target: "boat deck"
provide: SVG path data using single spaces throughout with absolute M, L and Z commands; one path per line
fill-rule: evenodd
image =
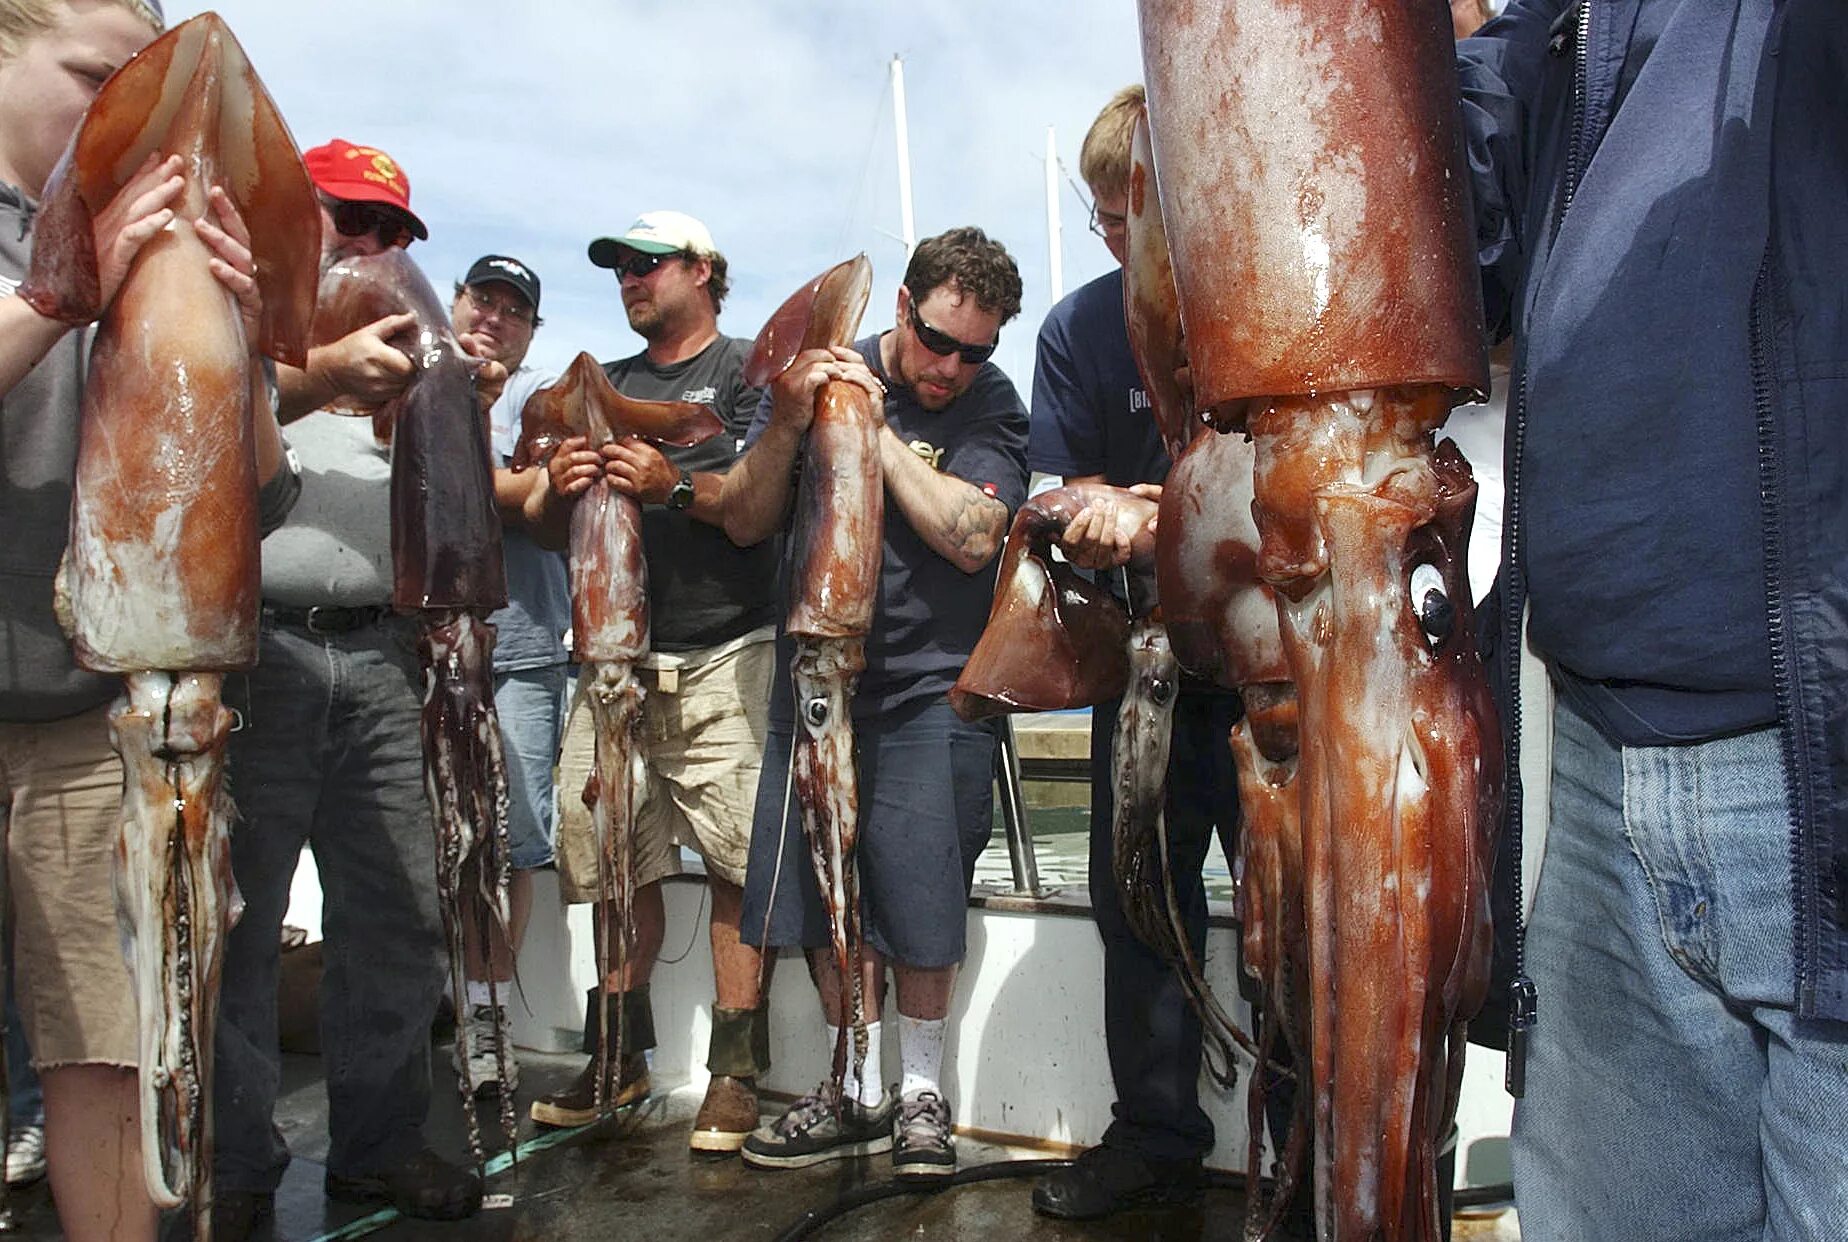
M 736 1158 L 694 1158 L 685 1140 L 699 1094 L 693 1090 L 661 1091 L 644 1105 L 579 1132 L 537 1130 L 523 1117 L 518 1131 L 523 1157 L 510 1169 L 503 1158 L 490 1165 L 488 1206 L 472 1220 L 454 1223 L 419 1222 L 330 1202 L 321 1194 L 326 1113 L 317 1057 L 288 1055 L 277 1120 L 296 1155 L 279 1192 L 270 1238 L 283 1242 L 322 1242 L 363 1238 L 457 1242 L 637 1238 L 666 1242 L 813 1237 L 831 1242 L 870 1242 L 898 1238 L 1005 1238 L 1018 1242 L 1113 1239 L 1231 1242 L 1242 1237 L 1243 1197 L 1233 1190 L 1207 1189 L 1191 1207 L 1133 1211 L 1108 1222 L 1081 1225 L 1043 1220 L 1030 1210 L 1030 1177 L 1001 1178 L 927 1193 L 908 1193 L 846 1212 L 809 1234 L 791 1232 L 809 1216 L 856 1194 L 891 1182 L 886 1156 L 776 1173 L 751 1169 Z M 440 1150 L 457 1154 L 465 1141 L 446 1050 L 437 1053 L 437 1094 L 430 1128 Z M 570 1080 L 583 1061 L 573 1054 L 522 1053 L 521 1104 Z M 49 1194 L 42 1183 L 14 1195 L 23 1239 L 60 1238 Z M 992 1146 L 963 1137 L 957 1140 L 961 1167 L 1036 1157 L 1036 1153 Z M 484 1137 L 499 1133 L 489 1099 L 482 1110 Z

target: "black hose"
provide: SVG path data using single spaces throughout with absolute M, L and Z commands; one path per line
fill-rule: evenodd
M 1074 1162 L 1068 1159 L 1000 1160 L 967 1167 L 938 1182 L 905 1182 L 894 1180 L 864 1186 L 842 1195 L 829 1204 L 808 1210 L 776 1237 L 776 1242 L 804 1242 L 847 1213 L 870 1205 L 903 1196 L 937 1193 L 955 1187 L 1058 1171 L 1071 1167 Z M 1466 1209 L 1512 1202 L 1513 1194 L 1510 1182 L 1462 1188 L 1454 1192 L 1453 1207 Z M 1204 1188 L 1245 1192 L 1247 1178 L 1240 1172 L 1204 1169 L 1201 1182 Z

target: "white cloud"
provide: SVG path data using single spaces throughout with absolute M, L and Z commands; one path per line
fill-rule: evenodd
M 888 65 L 894 52 L 904 58 L 918 234 L 974 223 L 1006 243 L 1020 265 L 1027 292 L 1022 316 L 1006 329 L 997 359 L 1025 394 L 1031 382 L 1033 336 L 1050 303 L 1042 155 L 1049 123 L 1075 179 L 1077 146 L 1096 111 L 1115 89 L 1141 75 L 1134 8 L 1127 0 L 974 4 L 749 3 L 744 0 L 689 0 L 673 5 L 326 0 L 311 7 L 252 0 L 225 0 L 215 6 L 240 39 L 303 146 L 338 136 L 379 146 L 396 156 L 413 183 L 413 203 L 433 234 L 412 251 L 441 290 L 483 252 L 517 254 L 543 278 L 545 324 L 534 342 L 533 361 L 560 367 L 582 348 L 607 359 L 641 347 L 622 320 L 614 279 L 584 258 L 589 238 L 621 228 L 643 210 L 671 206 L 703 218 L 730 259 L 734 285 L 720 327 L 747 338 L 802 280 L 861 249 L 872 257 L 877 280 L 865 327 L 887 328 L 903 266 Z M 1108 269 L 1109 255 L 1086 231 L 1081 200 L 1063 191 L 1065 289 Z M 168 4 L 171 22 L 193 15 L 194 6 Z

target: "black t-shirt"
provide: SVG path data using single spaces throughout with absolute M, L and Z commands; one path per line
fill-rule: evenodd
M 985 625 L 993 596 L 997 560 L 967 574 L 930 548 L 913 529 L 887 493 L 879 596 L 865 650 L 867 664 L 854 697 L 853 716 L 872 719 L 905 705 L 943 696 L 958 677 Z M 897 386 L 883 372 L 877 334 L 854 343 L 872 371 L 889 384 L 883 412 L 894 434 L 940 470 L 972 484 L 1003 502 L 1011 516 L 1026 497 L 1027 412 L 1013 384 L 994 363 L 984 364 L 968 390 L 941 411 L 925 411 L 910 389 Z M 772 714 L 778 721 L 792 720 L 790 679 L 780 676 L 774 683 Z M 748 437 L 753 442 L 769 421 L 769 394 L 761 400 Z M 778 640 L 784 668 L 793 654 L 793 645 L 785 635 Z
M 776 621 L 778 541 L 770 540 L 751 548 L 739 548 L 718 528 L 660 504 L 643 504 L 643 534 L 649 585 L 651 645 L 657 651 L 682 652 L 717 645 Z M 668 367 L 655 367 L 643 353 L 604 366 L 616 390 L 634 399 L 687 401 L 710 406 L 725 424 L 727 431 L 693 448 L 660 447 L 674 465 L 691 472 L 725 473 L 736 459 L 761 391 L 744 383 L 743 369 L 752 347 L 748 341 L 721 336 L 698 355 Z

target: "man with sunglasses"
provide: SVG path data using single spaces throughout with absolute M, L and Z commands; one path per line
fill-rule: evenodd
M 990 359 L 1002 325 L 1020 310 L 1021 281 L 1011 256 L 977 228 L 957 228 L 918 244 L 897 295 L 897 326 L 845 348 L 801 354 L 757 410 L 750 449 L 725 480 L 725 527 L 742 544 L 766 539 L 789 522 L 795 468 L 820 385 L 836 378 L 858 383 L 881 398 L 880 459 L 887 497 L 879 597 L 853 706 L 861 808 L 858 864 L 866 920 L 865 993 L 869 1046 L 863 1074 L 848 1073 L 840 1108 L 826 1083 L 745 1141 L 744 1160 L 759 1167 L 786 1168 L 890 1150 L 899 1177 L 929 1181 L 954 1173 L 951 1112 L 941 1078 L 948 1009 L 965 945 L 966 909 L 975 861 L 991 834 L 994 722 L 963 723 L 945 699 L 985 624 L 993 595 L 992 560 L 1026 491 L 1026 414 L 1015 388 Z M 809 951 L 831 1047 L 845 1016 L 838 1011 L 839 982 L 797 812 L 785 783 L 795 723 L 790 679 L 775 678 L 769 737 L 757 802 L 744 912 L 745 936 L 769 946 L 802 945 Z M 881 1068 L 885 963 L 896 976 L 896 1021 L 903 1079 L 895 1096 L 886 1090 Z M 785 639 L 777 667 L 787 669 L 794 650 Z
M 511 869 L 508 927 L 478 917 L 474 893 L 464 894 L 465 1009 L 458 1017 L 453 1057 L 456 1073 L 477 1093 L 497 1088 L 495 1000 L 504 1010 L 513 989 L 513 968 L 531 911 L 533 870 L 552 863 L 555 816 L 553 770 L 562 736 L 569 669 L 564 635 L 571 622 L 567 566 L 561 553 L 538 545 L 527 528 L 527 507 L 544 480 L 530 473 L 514 474 L 507 466 L 521 430 L 521 413 L 527 399 L 556 376 L 523 364 L 540 320 L 540 279 L 527 264 L 511 256 L 492 254 L 478 258 L 455 288 L 450 323 L 463 349 L 485 362 L 477 378 L 477 395 L 488 408 L 497 504 L 501 512 L 508 604 L 489 618 L 497 631 L 494 652 L 495 697 L 508 773 Z M 519 1064 L 507 1049 L 509 1088 L 518 1088 Z
M 660 879 L 679 870 L 679 846 L 698 850 L 707 874 L 715 990 L 707 1063 L 711 1077 L 689 1141 L 694 1153 L 733 1153 L 759 1121 L 755 1080 L 768 1069 L 767 1009 L 759 974 L 767 964 L 740 936 L 739 915 L 774 658 L 777 551 L 773 544 L 741 549 L 720 529 L 719 495 L 761 393 L 742 378 L 752 342 L 720 334 L 716 321 L 728 288 L 728 265 L 703 222 L 681 212 L 650 211 L 619 235 L 595 239 L 588 248 L 592 263 L 615 274 L 630 327 L 647 343 L 643 352 L 605 365 L 615 389 L 634 399 L 687 401 L 710 406 L 726 424 L 725 433 L 686 450 L 624 440 L 593 453 L 583 441 L 570 442 L 550 462 L 551 514 L 559 519 L 599 475 L 642 503 L 652 646 L 636 670 L 645 691 L 640 752 L 648 771 L 634 826 L 637 889 L 631 910 L 636 938 L 625 976 L 614 973 L 587 997 L 585 1039 L 589 1060 L 576 1082 L 532 1105 L 533 1120 L 558 1127 L 584 1124 L 596 1116 L 597 1043 L 607 1009 L 612 1030 L 621 1014 L 626 1043 L 605 1090 L 619 1105 L 644 1098 L 650 1090 L 644 1051 L 654 1043 L 647 984 L 666 929 Z M 565 901 L 596 901 L 597 854 L 588 811 L 579 796 L 592 767 L 593 723 L 582 692 L 573 708 L 561 757 L 560 882 Z M 599 910 L 598 924 L 615 931 L 613 911 Z
M 412 622 L 393 613 L 389 505 L 390 453 L 374 437 L 370 421 L 318 408 L 288 423 L 289 442 L 302 467 L 302 495 L 287 521 L 265 539 L 262 551 L 263 622 L 257 668 L 227 677 L 223 697 L 242 722 L 230 741 L 230 777 L 242 816 L 232 841 L 232 867 L 246 907 L 227 944 L 216 1049 L 214 1222 L 222 1239 L 248 1236 L 268 1214 L 290 1154 L 273 1122 L 280 1075 L 276 1004 L 282 919 L 304 845 L 313 849 L 323 895 L 324 961 L 320 1019 L 329 1110 L 325 1192 L 341 1202 L 388 1204 L 407 1216 L 452 1219 L 472 1214 L 481 1203 L 481 1178 L 429 1150 L 422 1133 L 431 1091 L 429 1029 L 447 978 L 419 729 L 422 677 Z M 428 234 L 410 208 L 408 180 L 389 154 L 337 139 L 305 153 L 304 161 L 322 200 L 322 262 L 382 250 Z M 386 340 L 413 322 L 409 314 L 389 316 L 309 354 L 307 370 L 281 376 L 285 412 L 345 396 L 369 405 L 399 394 L 412 376 L 410 361 Z
M 1114 700 L 1092 710 L 1090 897 L 1104 952 L 1105 1043 L 1118 1099 L 1102 1143 L 1035 1186 L 1032 1204 L 1043 1215 L 1073 1219 L 1099 1218 L 1139 1203 L 1183 1201 L 1197 1192 L 1202 1158 L 1214 1146 L 1214 1127 L 1197 1100 L 1203 1032 L 1174 971 L 1130 931 L 1119 905 L 1111 862 L 1113 805 L 1111 758 L 1117 712 Z M 1120 266 L 1071 293 L 1051 310 L 1038 337 L 1028 461 L 1033 468 L 1073 483 L 1160 484 L 1170 469 L 1130 347 Z M 1173 715 L 1166 812 L 1176 894 L 1195 954 L 1202 953 L 1208 909 L 1200 872 L 1215 828 L 1235 829 L 1239 804 L 1227 733 L 1242 711 L 1236 694 L 1184 677 Z M 1117 92 L 1094 119 L 1080 150 L 1080 171 L 1093 196 L 1092 226 L 1118 264 L 1125 262 L 1131 138 L 1143 106 L 1144 88 L 1134 84 Z M 1071 522 L 1062 544 L 1069 559 L 1085 569 L 1111 570 L 1127 562 L 1129 549 L 1107 501 L 1090 507 Z

